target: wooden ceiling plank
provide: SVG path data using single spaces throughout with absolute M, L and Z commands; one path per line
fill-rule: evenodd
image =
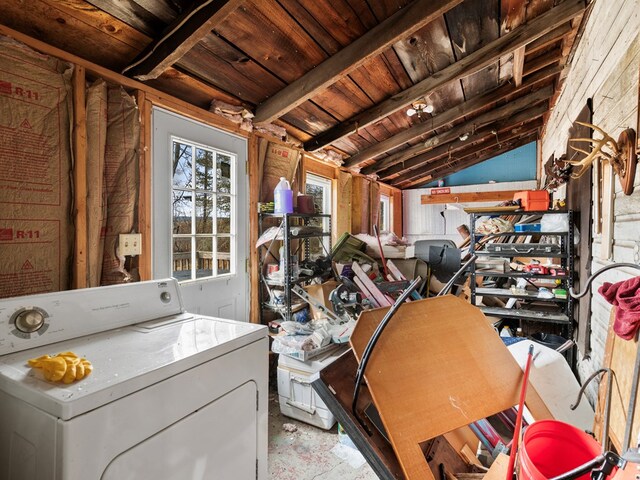
M 449 158 L 456 152 L 476 151 L 483 149 L 483 142 L 492 141 L 499 143 L 520 135 L 517 130 L 518 126 L 526 122 L 541 117 L 545 112 L 547 105 L 542 104 L 526 110 L 508 119 L 481 129 L 464 141 L 457 139 L 450 143 L 442 145 L 436 149 L 405 162 L 380 173 L 380 178 L 387 179 L 394 177 L 402 177 L 407 178 L 412 176 L 414 172 L 421 168 L 445 157 Z
M 319 45 L 276 0 L 246 0 L 246 4 L 229 16 L 228 20 L 217 27 L 215 33 L 239 50 L 245 52 L 254 61 L 283 81 L 286 86 L 326 60 L 328 55 Z M 261 102 L 268 97 L 264 97 Z
M 403 189 L 416 187 L 429 181 L 446 176 L 452 173 L 485 161 L 524 145 L 535 140 L 535 132 L 524 137 L 515 139 L 513 141 L 501 144 L 500 146 L 494 145 L 482 151 L 476 152 L 463 159 L 464 161 L 457 165 L 443 168 L 419 175 L 409 181 L 391 183 L 394 187 Z
M 526 16 L 526 5 L 525 0 L 501 0 L 500 23 L 500 36 L 504 35 L 525 22 Z M 500 60 L 500 68 L 499 77 L 501 82 L 510 81 L 513 77 L 514 58 L 513 53 L 506 55 L 502 56 Z
M 315 18 L 298 0 L 279 0 L 283 8 L 288 12 L 291 17 L 296 19 L 301 26 L 318 44 L 328 55 L 332 55 L 339 51 L 342 47 L 338 41 L 330 35 L 322 24 L 320 19 Z
M 151 44 L 127 67 L 121 72 L 142 81 L 155 78 L 179 60 L 218 25 L 222 22 L 246 0 L 221 0 L 196 6 L 175 19 L 167 29 L 168 33 Z
M 552 44 L 557 42 L 572 32 L 571 22 L 567 22 L 554 30 L 550 32 L 546 35 L 531 43 L 526 46 L 526 54 L 529 55 L 535 53 L 540 50 L 545 48 Z
M 109 0 L 87 0 L 88 3 L 120 20 L 152 38 L 160 32 L 177 16 L 176 12 L 170 13 L 163 11 L 161 17 L 148 10 L 134 0 L 121 0 L 117 2 Z M 161 4 L 164 2 L 156 2 Z
M 521 86 L 523 78 L 524 65 L 525 59 L 525 47 L 520 47 L 513 52 L 513 80 L 516 88 Z
M 150 41 L 149 37 L 106 13 L 85 4 L 83 8 L 49 0 L 32 1 L 28 4 L 29 16 L 25 15 L 25 3 L 19 0 L 3 0 L 0 9 L 0 22 L 7 27 L 44 42 L 107 68 L 117 70 L 137 55 Z
M 556 48 L 536 58 L 526 62 L 524 66 L 523 75 L 526 76 L 536 72 L 537 71 L 550 65 L 552 65 L 562 60 L 563 57 L 561 48 Z
M 454 6 L 462 2 L 462 0 L 416 0 L 366 33 L 315 68 L 293 82 L 287 87 L 266 101 L 256 109 L 255 122 L 269 122 L 294 108 L 312 97 L 318 92 L 379 54 L 401 38 L 422 27 L 441 15 Z
M 305 142 L 305 149 L 311 151 L 319 149 L 365 126 L 369 125 L 419 99 L 433 90 L 443 85 L 470 75 L 497 61 L 504 54 L 534 41 L 583 12 L 585 7 L 585 0 L 566 0 L 528 23 L 516 29 L 439 72 L 418 83 L 412 87 L 369 109 L 325 132 L 309 142 Z
M 530 106 L 550 98 L 554 94 L 552 86 L 547 86 L 532 93 L 519 98 L 502 106 L 489 111 L 481 115 L 455 127 L 441 134 L 430 138 L 423 142 L 388 157 L 362 170 L 363 174 L 371 174 L 383 170 L 417 155 L 433 149 L 437 146 L 454 140 L 464 134 L 470 135 L 474 131 L 483 126 L 489 124 L 505 117 L 513 115 Z
M 478 111 L 503 99 L 510 95 L 516 94 L 534 86 L 552 76 L 559 74 L 562 70 L 558 67 L 553 67 L 540 71 L 526 80 L 524 84 L 519 88 L 514 89 L 512 85 L 506 85 L 484 95 L 467 101 L 433 117 L 433 119 L 417 124 L 406 130 L 350 157 L 343 166 L 347 168 L 355 167 L 368 160 L 404 144 L 414 139 L 430 133 L 459 119 L 474 114 Z
M 487 44 L 500 37 L 500 30 L 498 18 L 500 10 L 500 0 L 468 0 L 445 14 L 445 18 L 449 33 L 449 37 L 451 42 L 456 60 L 460 60 Z M 499 76 L 498 58 L 496 61 L 482 69 L 461 79 L 462 87 L 465 99 L 469 99 L 481 94 L 498 86 Z

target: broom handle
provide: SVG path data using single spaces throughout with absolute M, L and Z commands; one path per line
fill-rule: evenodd
M 374 225 L 373 228 L 374 233 L 376 237 L 379 248 L 381 260 L 385 276 L 385 278 L 389 276 L 389 272 L 387 268 L 382 246 L 377 225 Z
M 527 360 L 523 378 L 515 426 L 514 435 L 510 452 L 509 461 L 506 480 L 513 480 L 515 463 L 518 447 L 520 432 L 522 424 L 522 419 L 530 369 L 533 357 L 533 344 L 531 344 L 529 348 Z

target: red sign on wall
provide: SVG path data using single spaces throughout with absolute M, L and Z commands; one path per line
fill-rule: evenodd
M 451 194 L 450 189 L 449 187 L 446 187 L 442 188 L 432 188 L 431 191 L 431 195 L 447 194 Z

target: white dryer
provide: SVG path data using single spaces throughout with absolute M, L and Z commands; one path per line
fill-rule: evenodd
M 12 298 L 0 301 L 0 480 L 222 480 L 267 479 L 267 458 L 268 341 L 266 328 L 258 325 L 185 313 L 178 284 L 174 279 Z M 87 377 L 70 385 L 47 382 L 39 371 L 28 366 L 27 359 L 70 350 L 92 362 L 95 370 Z

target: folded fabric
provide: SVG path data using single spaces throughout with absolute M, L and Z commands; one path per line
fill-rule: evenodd
M 617 335 L 626 340 L 630 340 L 634 338 L 637 330 L 640 325 L 640 276 L 614 284 L 605 281 L 598 291 L 608 302 L 617 307 L 613 329 Z
M 91 363 L 86 359 L 78 357 L 75 353 L 69 351 L 60 353 L 54 356 L 45 355 L 37 358 L 28 360 L 28 364 L 33 368 L 38 368 L 42 370 L 46 380 L 54 382 L 62 381 L 65 385 L 81 379 L 90 374 L 93 368 Z

